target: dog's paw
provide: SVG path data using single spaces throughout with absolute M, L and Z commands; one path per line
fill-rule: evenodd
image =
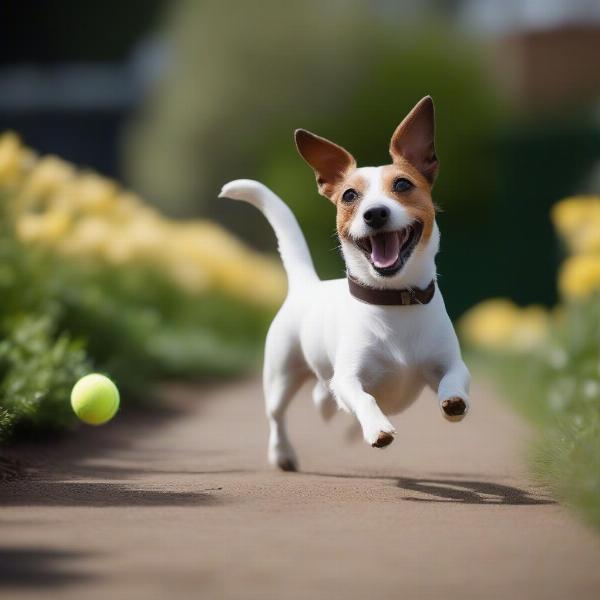
M 377 438 L 371 445 L 376 448 L 383 448 L 394 442 L 394 435 L 388 432 L 380 431 Z
M 277 462 L 276 467 L 283 471 L 288 472 L 298 472 L 298 465 L 296 460 L 288 457 L 287 458 L 281 457 Z
M 291 445 L 284 443 L 281 443 L 270 446 L 268 456 L 269 463 L 274 467 L 283 471 L 294 472 L 298 470 L 298 462 L 296 458 L 295 453 Z
M 468 405 L 466 401 L 459 397 L 452 397 L 441 401 L 440 407 L 445 418 L 450 421 L 456 422 L 462 420 L 466 415 L 468 411 Z
M 384 448 L 393 442 L 394 438 L 395 430 L 394 428 L 387 418 L 384 417 L 371 424 L 367 429 L 363 429 L 364 440 L 373 447 L 378 448 Z

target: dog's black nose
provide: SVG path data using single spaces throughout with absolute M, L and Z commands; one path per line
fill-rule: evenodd
M 374 229 L 378 229 L 384 226 L 387 222 L 390 215 L 389 209 L 384 206 L 380 205 L 369 208 L 363 215 L 363 218 L 366 224 L 370 227 Z

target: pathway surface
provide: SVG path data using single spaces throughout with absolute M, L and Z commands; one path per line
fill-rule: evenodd
M 60 444 L 32 452 L 28 476 L 0 484 L 0 598 L 122 599 L 329 599 L 562 599 L 600 598 L 600 536 L 595 537 L 528 479 L 522 463 L 530 433 L 523 423 L 484 387 L 475 385 L 472 414 L 460 425 L 444 422 L 432 396 L 427 395 L 395 422 L 399 436 L 389 448 L 381 450 L 346 441 L 350 418 L 340 413 L 329 426 L 322 423 L 313 409 L 306 391 L 291 405 L 291 434 L 299 455 L 302 474 L 277 473 L 265 465 L 266 428 L 259 385 L 252 380 L 213 388 L 175 387 L 167 390 L 172 406 L 162 414 L 122 416 L 107 427 L 83 429 Z

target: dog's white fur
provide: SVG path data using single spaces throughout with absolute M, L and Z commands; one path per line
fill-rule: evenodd
M 451 398 L 462 398 L 468 410 L 469 373 L 462 359 L 458 342 L 437 284 L 434 297 L 429 304 L 408 306 L 382 306 L 363 303 L 349 294 L 347 279 L 321 281 L 316 274 L 306 242 L 294 215 L 281 199 L 261 183 L 250 180 L 237 180 L 224 185 L 220 196 L 250 202 L 263 212 L 275 231 L 289 283 L 288 295 L 269 330 L 266 342 L 263 384 L 270 430 L 268 454 L 270 463 L 286 470 L 295 470 L 297 462 L 295 453 L 287 435 L 284 416 L 289 403 L 302 384 L 309 378 L 317 379 L 313 390 L 313 401 L 325 418 L 331 417 L 338 407 L 355 415 L 367 443 L 375 445 L 382 435 L 390 437 L 396 432 L 386 415 L 397 414 L 410 405 L 428 384 L 437 392 L 439 403 Z M 434 259 L 439 247 L 439 231 L 436 223 L 426 244 L 420 244 L 399 273 L 385 278 L 378 275 L 365 255 L 350 241 L 342 239 L 342 250 L 349 273 L 366 285 L 379 288 L 426 287 L 436 276 Z M 410 223 L 411 218 L 402 205 L 389 196 L 382 184 L 380 167 L 369 167 L 356 170 L 369 184 L 350 226 L 351 236 L 357 238 L 368 235 L 362 216 L 370 206 L 383 204 L 390 209 L 390 229 L 399 229 Z M 446 416 L 450 420 L 459 420 L 465 416 Z

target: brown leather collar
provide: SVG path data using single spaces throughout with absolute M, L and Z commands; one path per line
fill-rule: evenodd
M 352 296 L 361 301 L 369 304 L 389 306 L 396 305 L 401 306 L 420 305 L 429 303 L 432 299 L 435 293 L 435 280 L 432 280 L 426 288 L 422 289 L 418 288 L 396 289 L 377 289 L 366 286 L 355 278 L 348 274 L 347 278 L 350 292 Z

